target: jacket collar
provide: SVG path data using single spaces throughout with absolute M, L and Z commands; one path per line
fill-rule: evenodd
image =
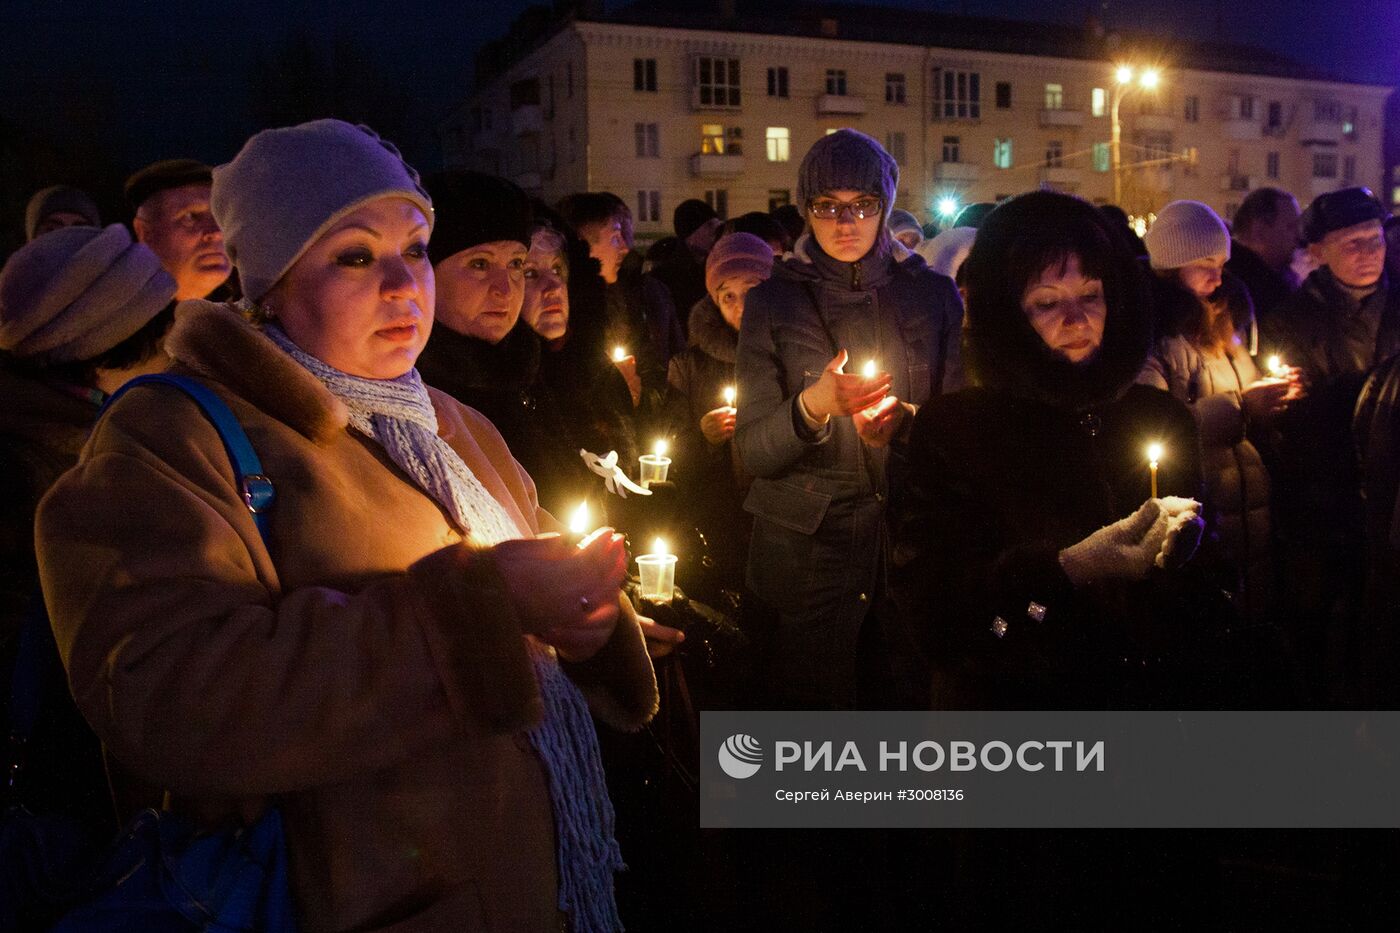
M 178 305 L 174 323 L 164 345 L 172 360 L 197 375 L 222 384 L 239 396 L 317 443 L 326 443 L 345 431 L 350 420 L 347 408 L 318 379 L 282 351 L 233 305 L 190 299 Z
M 707 296 L 695 304 L 691 310 L 688 321 L 689 344 L 721 362 L 732 364 L 736 363 L 738 334 L 724 319 L 711 297 Z
M 796 242 L 791 253 L 786 255 L 783 261 L 775 263 L 775 273 L 781 270 L 791 278 L 824 283 L 835 288 L 853 291 L 862 291 L 877 288 L 885 284 L 898 272 L 912 272 L 925 265 L 917 255 L 883 232 L 869 254 L 854 263 L 840 262 L 827 255 L 820 247 L 810 232 L 805 232 Z

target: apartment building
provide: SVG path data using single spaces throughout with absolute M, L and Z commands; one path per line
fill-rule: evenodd
M 847 125 L 880 139 L 901 165 L 899 204 L 926 219 L 950 207 L 1044 187 L 1068 191 L 1101 203 L 1114 200 L 1112 112 L 1117 101 L 1121 136 L 1118 202 L 1133 215 L 1148 216 L 1174 198 L 1197 198 L 1229 217 L 1248 191 L 1267 184 L 1289 190 L 1305 203 L 1316 194 L 1357 183 L 1383 189 L 1382 138 L 1384 106 L 1391 89 L 1330 79 L 1259 50 L 1124 38 L 1095 29 L 1032 25 L 868 7 L 766 2 L 741 15 L 735 2 L 649 0 L 609 15 L 575 13 L 486 56 L 475 93 L 441 127 L 447 163 L 503 174 L 550 202 L 574 190 L 610 190 L 630 201 L 642 237 L 666 234 L 676 202 L 703 197 L 726 216 L 791 202 L 800 158 L 820 135 Z M 1155 89 L 1143 88 L 1139 76 L 1149 68 L 1160 74 Z

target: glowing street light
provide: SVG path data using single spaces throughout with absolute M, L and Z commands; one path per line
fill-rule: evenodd
M 1112 91 L 1111 116 L 1111 164 L 1113 179 L 1113 204 L 1120 206 L 1122 198 L 1121 171 L 1121 125 L 1119 116 L 1121 99 L 1135 87 L 1148 91 L 1154 91 L 1160 86 L 1162 78 L 1160 70 L 1155 68 L 1147 68 L 1138 73 L 1131 65 L 1121 64 L 1114 70 L 1115 84 Z
M 940 217 L 950 219 L 954 217 L 958 210 L 958 202 L 953 197 L 942 197 L 937 203 L 937 211 Z

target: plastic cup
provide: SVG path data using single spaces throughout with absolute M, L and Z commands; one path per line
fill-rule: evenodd
M 662 482 L 666 481 L 671 460 L 670 458 L 653 454 L 647 454 L 639 457 L 640 465 L 639 484 L 644 488 L 648 488 L 651 482 Z
M 636 558 L 640 579 L 640 593 L 643 598 L 655 602 L 668 604 L 672 601 L 675 584 L 675 570 L 677 562 L 677 556 L 673 554 L 643 554 Z

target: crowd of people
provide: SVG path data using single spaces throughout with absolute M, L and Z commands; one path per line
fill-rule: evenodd
M 5 481 L 0 632 L 8 673 L 35 613 L 49 630 L 62 672 L 39 687 L 44 713 L 10 792 L 29 809 L 68 815 L 99 841 L 143 806 L 167 807 L 217 828 L 278 809 L 285 827 L 291 890 L 304 929 L 617 930 L 734 905 L 696 877 L 716 840 L 695 830 L 694 720 L 697 709 L 1057 709 L 1390 707 L 1396 697 L 1400 545 L 1400 283 L 1391 217 L 1364 187 L 1321 194 L 1306 208 L 1277 188 L 1251 192 L 1229 225 L 1205 203 L 1166 204 L 1140 240 L 1119 210 L 1046 190 L 967 208 L 943 231 L 896 205 L 899 167 L 875 139 L 845 128 L 818 140 L 800 163 L 795 206 L 724 219 L 699 199 L 678 204 L 673 235 L 638 250 L 628 205 L 610 192 L 579 192 L 547 205 L 500 177 L 458 169 L 422 177 L 370 129 L 324 120 L 258 133 L 224 166 L 169 159 L 136 172 L 125 187 L 131 222 L 105 225 L 87 194 L 63 185 L 36 192 L 23 219 L 28 240 L 0 269 L 0 473 Z M 257 505 L 231 468 L 220 433 L 184 394 L 145 384 L 106 404 L 129 378 L 160 370 L 199 380 L 227 403 L 261 460 L 277 498 Z M 662 536 L 679 559 L 674 599 L 643 598 L 629 569 Z M 662 441 L 670 454 L 668 477 L 634 493 L 639 457 Z M 624 477 L 605 484 L 598 466 L 613 452 Z

